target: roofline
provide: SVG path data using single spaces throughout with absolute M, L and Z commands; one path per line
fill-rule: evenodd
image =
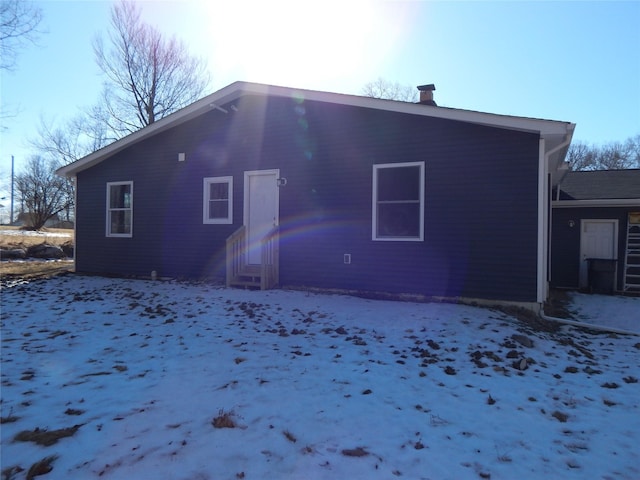
M 568 208 L 591 207 L 640 207 L 640 198 L 634 199 L 599 199 L 577 200 L 554 200 L 552 203 L 552 208 Z
M 639 172 L 640 168 L 616 168 L 614 169 L 608 169 L 586 170 L 573 170 L 569 173 L 574 174 L 609 174 L 613 172 L 620 173 Z
M 220 106 L 247 94 L 294 98 L 337 104 L 437 118 L 534 133 L 538 133 L 543 137 L 551 139 L 557 137 L 557 142 L 549 142 L 549 149 L 572 137 L 575 124 L 568 122 L 488 113 L 390 100 L 360 96 L 237 81 L 171 114 L 76 161 L 60 168 L 55 172 L 59 175 L 70 177 L 96 164 L 129 146 L 214 109 L 225 111 Z

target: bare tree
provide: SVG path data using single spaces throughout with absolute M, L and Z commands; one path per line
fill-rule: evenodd
M 30 141 L 31 145 L 42 155 L 59 165 L 65 165 L 73 162 L 99 149 L 115 139 L 107 138 L 107 129 L 105 121 L 99 117 L 103 114 L 99 107 L 95 107 L 87 113 L 81 113 L 61 125 L 56 126 L 52 121 L 41 118 L 38 130 L 38 136 Z
M 35 42 L 39 34 L 38 27 L 42 19 L 42 10 L 31 2 L 27 0 L 0 0 L 0 69 L 8 70 L 12 70 L 16 65 L 19 50 L 27 44 Z
M 52 170 L 75 161 L 106 145 L 109 141 L 106 136 L 106 123 L 94 119 L 93 115 L 100 116 L 100 110 L 97 106 L 93 108 L 92 115 L 81 113 L 64 124 L 56 126 L 50 121 L 41 118 L 37 138 L 31 140 L 31 144 L 40 154 L 39 159 L 49 164 Z M 64 220 L 70 220 L 74 212 L 74 182 L 65 178 L 64 192 L 68 200 L 64 209 Z M 33 170 L 42 171 L 41 165 L 35 165 L 38 168 L 28 167 Z M 30 184 L 35 186 L 35 181 Z M 50 187 L 55 189 L 55 184 Z
M 570 165 L 572 170 L 577 171 L 586 170 L 590 170 L 595 163 L 595 158 L 593 148 L 586 143 L 582 142 L 575 142 L 571 144 L 567 153 L 566 160 Z
M 26 210 L 32 229 L 39 230 L 44 226 L 46 221 L 62 212 L 69 210 L 73 203 L 73 186 L 71 180 L 57 176 L 55 172 L 57 164 L 39 156 L 33 156 L 27 162 L 22 173 L 16 176 L 15 181 L 16 189 Z
M 397 82 L 393 83 L 380 77 L 376 80 L 368 83 L 363 87 L 362 92 L 364 96 L 375 98 L 395 100 L 399 101 L 412 102 L 414 103 L 418 101 L 418 94 L 417 89 L 409 85 L 403 85 Z
M 625 168 L 640 168 L 640 133 L 628 138 L 624 143 L 624 155 L 625 161 L 628 166 Z
M 622 142 L 611 142 L 601 146 L 595 145 L 590 145 L 583 142 L 577 142 L 572 144 L 569 149 L 567 156 L 567 161 L 571 166 L 572 170 L 606 170 L 621 169 L 640 168 L 640 133 Z
M 140 11 L 132 0 L 121 0 L 111 10 L 111 26 L 106 45 L 102 37 L 98 36 L 94 42 L 94 53 L 98 65 L 106 77 L 101 103 L 104 107 L 108 127 L 117 139 L 152 123 L 200 98 L 208 87 L 209 79 L 204 61 L 189 55 L 184 44 L 173 38 L 167 40 L 159 31 L 141 20 Z

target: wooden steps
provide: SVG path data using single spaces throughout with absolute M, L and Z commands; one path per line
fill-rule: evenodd
M 231 287 L 269 289 L 274 288 L 279 282 L 279 230 L 277 225 L 260 241 L 261 265 L 247 264 L 247 240 L 246 227 L 242 226 L 226 239 L 226 286 Z
M 239 288 L 261 288 L 261 265 L 245 265 L 231 278 L 228 286 Z

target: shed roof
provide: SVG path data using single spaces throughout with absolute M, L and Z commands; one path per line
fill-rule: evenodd
M 628 169 L 626 170 L 575 171 L 568 172 L 559 186 L 560 190 L 559 201 L 572 201 L 626 199 L 640 199 L 640 169 Z
M 70 177 L 103 161 L 118 152 L 145 139 L 199 116 L 213 109 L 227 111 L 223 108 L 244 95 L 257 95 L 289 98 L 338 104 L 452 120 L 507 129 L 537 133 L 545 140 L 545 151 L 554 156 L 553 163 L 555 169 L 561 164 L 573 134 L 575 124 L 568 122 L 487 113 L 374 98 L 244 82 L 235 82 L 161 119 L 150 125 L 57 170 L 57 174 Z

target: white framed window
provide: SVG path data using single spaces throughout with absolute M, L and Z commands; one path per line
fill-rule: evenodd
M 373 165 L 372 234 L 372 240 L 389 241 L 422 241 L 424 237 L 424 185 L 425 181 L 424 162 L 408 162 L 406 163 L 398 163 Z
M 133 197 L 133 181 L 126 181 L 124 182 L 107 182 L 107 196 L 106 203 L 107 207 L 106 214 L 106 237 L 132 237 Z
M 208 177 L 204 178 L 203 187 L 203 224 L 233 224 L 233 208 L 233 176 L 225 176 L 223 177 Z

